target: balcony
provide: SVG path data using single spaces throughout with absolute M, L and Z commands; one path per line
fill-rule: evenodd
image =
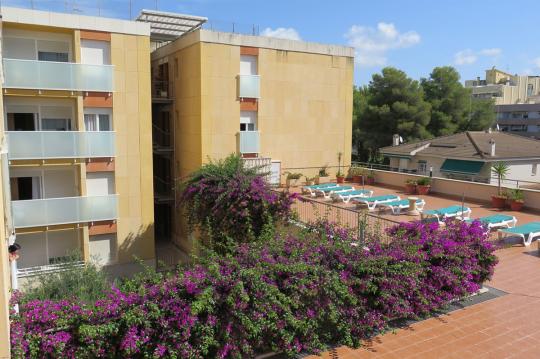
M 48 159 L 77 158 L 94 158 L 115 157 L 115 132 L 110 131 L 88 132 L 66 131 L 7 131 L 8 145 L 8 160 L 17 160 Z
M 259 131 L 242 131 L 238 133 L 238 146 L 240 154 L 249 153 L 260 153 L 260 136 Z
M 238 97 L 241 98 L 256 98 L 256 99 L 260 98 L 260 75 L 238 75 Z
M 12 209 L 14 224 L 16 228 L 21 228 L 47 226 L 64 224 L 83 223 L 117 219 L 117 195 L 106 195 L 104 196 L 88 196 L 56 198 L 12 201 Z
M 4 73 L 4 88 L 27 89 L 52 90 L 84 91 L 113 92 L 113 71 L 114 67 L 111 65 L 96 65 L 75 63 L 42 61 L 17 59 L 3 59 Z

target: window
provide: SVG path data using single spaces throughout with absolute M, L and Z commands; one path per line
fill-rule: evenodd
M 111 131 L 112 129 L 110 115 L 105 113 L 87 113 L 84 115 L 85 129 L 87 131 Z
M 41 61 L 64 62 L 68 62 L 68 53 L 49 52 L 45 51 L 39 51 L 38 54 L 38 60 Z
M 83 64 L 106 65 L 110 64 L 110 43 L 106 41 L 102 41 L 90 40 L 83 39 L 81 42 L 81 61 Z
M 241 111 L 240 118 L 240 131 L 256 131 L 257 129 L 257 112 L 253 111 Z
M 71 130 L 71 124 L 70 119 L 61 119 L 43 118 L 41 121 L 41 130 L 46 131 L 67 131 Z
M 533 84 L 528 84 L 527 87 L 527 96 L 531 96 L 533 95 L 533 91 L 534 89 Z
M 257 56 L 249 55 L 241 55 L 240 62 L 240 75 L 256 75 L 258 74 L 257 65 Z
M 418 173 L 426 173 L 427 169 L 427 162 L 423 160 L 419 160 L 418 163 Z
M 531 173 L 532 176 L 536 176 L 537 174 L 537 167 L 538 165 L 536 164 L 532 164 L 532 168 Z

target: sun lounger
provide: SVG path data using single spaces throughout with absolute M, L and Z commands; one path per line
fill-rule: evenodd
M 350 199 L 357 198 L 370 197 L 374 194 L 372 190 L 349 190 L 351 191 L 339 192 L 335 192 L 331 195 L 333 199 L 337 201 L 341 200 L 345 203 L 349 203 Z
M 423 211 L 423 217 L 435 217 L 440 223 L 445 219 L 450 218 L 454 218 L 458 217 L 460 219 L 467 220 L 472 212 L 470 208 L 459 205 L 453 205 L 451 206 L 434 210 L 427 210 Z
M 383 195 L 381 196 L 377 196 L 365 198 L 356 198 L 352 200 L 354 202 L 360 205 L 367 205 L 369 211 L 371 211 L 375 210 L 376 206 L 381 204 L 395 201 L 399 201 L 401 199 L 399 196 L 395 195 Z
M 321 189 L 318 189 L 315 191 L 317 196 L 321 196 L 325 199 L 327 200 L 331 199 L 332 195 L 336 193 L 340 193 L 354 190 L 354 186 L 341 186 L 339 187 L 329 187 Z
M 476 220 L 480 221 L 483 224 L 490 230 L 496 228 L 508 228 L 515 227 L 517 221 L 516 217 L 510 215 L 500 214 L 493 215 L 482 217 L 475 219 L 469 219 L 466 221 L 470 223 Z
M 302 188 L 302 192 L 307 194 L 308 192 L 311 196 L 315 196 L 315 190 L 324 188 L 340 186 L 338 184 L 334 183 L 325 183 L 323 184 L 316 185 L 304 186 Z
M 499 238 L 503 238 L 508 236 L 508 235 L 512 236 L 516 236 L 522 238 L 524 246 L 528 246 L 532 243 L 533 239 L 540 236 L 540 222 L 531 222 L 526 224 L 510 228 L 499 229 Z
M 390 208 L 393 214 L 398 215 L 400 214 L 401 210 L 405 209 L 409 209 L 409 207 L 410 203 L 408 199 L 403 199 L 405 200 L 399 200 L 380 204 L 381 206 Z M 416 206 L 418 210 L 418 211 L 422 211 L 426 202 L 422 199 L 417 199 L 416 202 Z

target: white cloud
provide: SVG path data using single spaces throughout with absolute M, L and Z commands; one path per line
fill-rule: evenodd
M 461 50 L 454 54 L 454 63 L 457 65 L 468 65 L 473 64 L 481 57 L 499 57 L 502 53 L 502 49 L 498 48 L 485 48 L 487 49 L 482 49 L 478 51 L 474 51 L 470 49 Z
M 477 61 L 478 57 L 472 50 L 468 49 L 457 52 L 454 56 L 454 63 L 457 65 L 467 65 L 475 63 Z
M 410 47 L 418 44 L 421 40 L 420 35 L 414 31 L 410 31 L 402 33 L 398 31 L 393 23 L 379 22 L 376 28 L 356 25 L 352 26 L 345 35 L 348 40 L 348 44 L 356 49 L 356 62 L 360 65 L 368 67 L 371 66 L 384 66 L 387 62 L 387 52 L 391 50 Z
M 269 28 L 265 28 L 261 33 L 261 36 L 271 37 L 285 39 L 294 40 L 298 40 L 300 42 L 301 38 L 299 34 L 294 28 L 285 28 L 281 27 L 274 29 L 267 27 Z
M 488 49 L 483 49 L 478 52 L 478 54 L 483 56 L 490 57 L 496 57 L 502 54 L 502 49 L 498 48 L 486 48 Z

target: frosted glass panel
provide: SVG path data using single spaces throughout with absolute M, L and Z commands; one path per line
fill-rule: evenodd
M 115 157 L 115 133 L 111 131 L 89 132 L 67 131 L 7 131 L 8 145 L 8 157 L 10 160 L 33 159 L 86 158 Z
M 257 75 L 238 75 L 239 89 L 239 98 L 260 98 L 260 77 Z
M 14 222 L 16 228 L 43 226 L 73 223 L 83 223 L 87 222 L 117 219 L 117 195 L 107 195 L 105 196 L 95 196 L 56 198 L 16 201 L 12 201 L 12 209 Z
M 110 65 L 97 65 L 74 63 L 55 62 L 17 59 L 4 59 L 4 88 L 22 88 L 39 89 L 62 90 L 87 91 L 113 92 L 113 71 L 114 67 Z
M 239 134 L 239 147 L 240 153 L 260 153 L 259 138 L 259 131 L 240 131 Z

